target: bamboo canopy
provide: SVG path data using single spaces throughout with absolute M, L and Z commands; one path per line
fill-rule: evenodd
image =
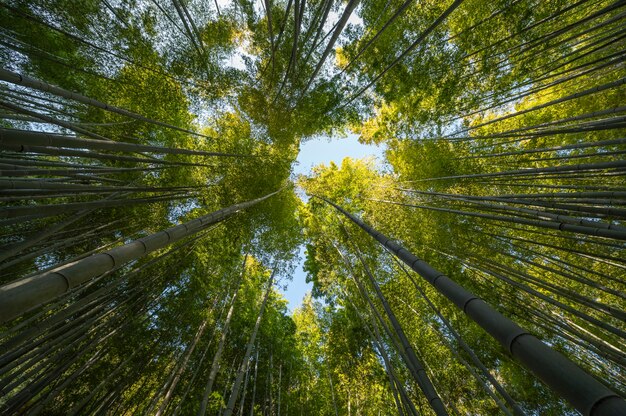
M 626 1 L 411 0 L 116 1 L 16 0 L 0 4 L 0 409 L 2 415 L 222 415 L 233 416 L 526 415 L 626 415 L 626 103 Z

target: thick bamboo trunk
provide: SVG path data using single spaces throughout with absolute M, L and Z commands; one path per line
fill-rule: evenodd
M 375 292 L 383 307 L 395 334 L 399 342 L 399 351 L 402 351 L 402 356 L 406 360 L 415 380 L 418 384 L 436 414 L 441 415 L 448 415 L 447 411 L 444 406 L 427 374 L 423 363 L 417 356 L 413 348 L 405 334 L 403 329 L 392 310 L 387 300 L 366 263 L 362 257 L 356 246 L 357 256 L 363 267 L 366 275 L 368 276 L 370 283 L 374 288 Z M 385 329 L 392 340 L 396 339 L 386 326 L 368 296 L 366 290 L 355 276 L 355 281 L 359 287 L 363 295 L 367 300 L 372 310 L 378 317 L 381 324 L 385 325 Z M 344 228 L 347 236 L 347 230 Z
M 416 289 L 424 299 L 431 309 L 441 321 L 459 345 L 468 355 L 474 364 L 507 402 L 516 416 L 522 416 L 525 414 L 516 402 L 495 378 L 470 347 L 461 337 L 459 333 L 455 330 L 449 322 L 441 313 L 437 307 L 431 302 L 429 298 L 416 281 L 406 270 L 399 260 L 394 258 L 405 273 Z
M 259 198 L 236 204 L 188 222 L 151 235 L 113 249 L 86 258 L 43 274 L 20 280 L 0 287 L 0 323 L 6 322 L 25 313 L 34 307 L 50 301 L 79 285 L 105 272 L 116 269 L 129 262 L 140 258 L 151 252 L 167 246 L 172 243 L 195 233 L 203 229 L 207 226 L 222 221 L 237 212 L 254 205 L 276 194 L 275 192 Z
M 476 265 L 466 261 L 462 261 L 462 264 L 469 268 L 472 268 L 497 278 L 502 281 L 544 301 L 553 305 L 596 326 L 614 334 L 623 339 L 626 339 L 626 331 L 617 328 L 604 321 L 591 316 L 577 309 L 552 298 L 526 285 L 516 281 L 502 274 L 490 269 Z
M 11 334 L 17 334 L 8 340 L 4 341 L 0 350 L 3 354 L 0 358 L 0 367 L 10 360 L 11 355 L 15 359 L 16 347 L 31 341 L 37 339 L 34 345 L 41 342 L 43 333 L 52 329 L 53 333 L 59 331 L 65 331 L 65 327 L 72 324 L 75 320 L 68 320 L 72 315 L 80 313 L 79 320 L 90 313 L 96 307 L 111 298 L 115 297 L 121 285 L 131 277 L 161 260 L 186 247 L 204 235 L 202 233 L 170 250 L 146 262 L 124 275 L 107 282 L 106 286 L 100 288 L 60 311 L 48 316 L 49 310 L 45 310 L 11 328 L 5 332 L 0 340 Z M 152 284 L 158 279 L 159 275 L 157 274 L 131 290 L 140 290 Z M 93 279 L 85 288 L 103 278 L 108 274 L 104 274 L 97 279 Z M 43 316 L 47 316 L 45 320 L 40 321 L 34 326 L 29 325 Z M 12 351 L 10 355 L 5 355 L 4 351 Z M 171 272 L 171 267 L 167 267 L 167 271 Z M 63 324 L 60 328 L 56 326 Z
M 483 328 L 527 368 L 558 394 L 564 398 L 585 415 L 602 416 L 613 416 L 626 413 L 626 401 L 594 378 L 585 372 L 568 359 L 545 344 L 494 309 L 482 300 L 422 260 L 418 258 L 401 246 L 333 203 L 325 200 L 331 205 L 360 227 L 381 244 L 392 252 Z

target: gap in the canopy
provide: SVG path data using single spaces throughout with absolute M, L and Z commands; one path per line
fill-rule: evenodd
M 322 137 L 306 141 L 301 144 L 299 153 L 293 168 L 293 180 L 299 175 L 310 175 L 313 167 L 321 164 L 328 165 L 332 162 L 340 166 L 343 159 L 347 157 L 355 159 L 372 158 L 377 167 L 381 168 L 384 162 L 385 146 L 366 145 L 359 142 L 357 134 L 348 134 L 345 138 L 330 137 Z M 300 246 L 299 251 L 299 260 L 291 281 L 286 283 L 286 289 L 280 289 L 288 302 L 289 311 L 292 312 L 301 305 L 303 299 L 312 289 L 313 285 L 306 282 L 306 273 L 303 269 L 305 258 L 305 246 Z M 302 199 L 306 200 L 306 196 L 300 189 L 297 193 Z

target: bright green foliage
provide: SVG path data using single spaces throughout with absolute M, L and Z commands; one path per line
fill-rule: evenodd
M 0 325 L 0 414 L 115 414 L 197 415 L 205 392 L 209 398 L 206 414 L 221 414 L 235 395 L 234 415 L 434 415 L 412 372 L 393 324 L 394 316 L 449 414 L 576 414 L 571 406 L 517 362 L 466 315 L 326 202 L 324 197 L 372 225 L 524 327 L 621 395 L 626 389 L 624 252 L 626 191 L 624 180 L 624 3 L 597 1 L 474 0 L 461 2 L 382 0 L 339 2 L 316 0 L 209 1 L 187 0 L 13 0 L 0 4 L 0 225 L 0 292 L 19 281 L 236 204 L 278 191 L 276 195 L 147 256 L 133 258 L 59 297 Z M 384 164 L 346 158 L 295 178 L 292 169 L 303 141 L 355 132 L 362 143 L 385 146 Z M 87 145 L 28 144 L 35 131 L 75 138 L 166 147 L 169 151 L 90 150 Z M 291 314 L 278 288 L 289 284 L 300 259 L 313 290 Z M 250 357 L 245 357 L 269 282 L 271 286 Z M 336 25 L 346 9 L 355 6 L 347 25 Z M 47 83 L 30 88 L 17 73 Z M 207 388 L 214 359 L 219 368 L 211 389 Z M 296 254 L 305 245 L 305 259 Z

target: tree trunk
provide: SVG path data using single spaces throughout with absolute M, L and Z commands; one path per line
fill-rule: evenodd
M 36 79 L 0 68 L 0 80 L 12 83 L 16 85 L 21 85 L 44 92 L 50 93 L 61 97 L 99 108 L 141 121 L 169 128 L 209 139 L 210 137 L 188 130 L 142 116 L 131 112 L 127 110 L 112 106 L 82 95 L 65 90 Z
M 252 395 L 250 407 L 250 411 L 249 415 L 252 416 L 254 415 L 254 410 L 256 397 L 257 379 L 258 369 L 258 365 L 259 353 L 258 346 L 257 344 L 257 349 L 255 362 L 254 377 L 254 382 Z
M 199 416 L 204 416 L 206 413 L 206 409 L 215 379 L 218 371 L 222 353 L 228 333 L 231 320 L 236 302 L 238 291 L 245 274 L 245 268 L 248 255 L 246 254 L 243 261 L 242 269 L 239 280 L 232 298 L 230 307 L 225 320 L 219 344 L 212 363 L 211 368 L 201 404 L 197 414 Z
M 226 409 L 223 414 L 223 416 L 231 416 L 234 410 L 235 405 L 243 379 L 257 334 L 262 319 L 266 304 L 269 298 L 273 284 L 275 270 L 273 271 L 268 282 L 268 286 L 264 296 L 254 328 L 247 345 L 243 361 L 237 374 Z M 252 403 L 253 407 L 254 403 Z
M 585 415 L 604 416 L 626 414 L 626 401 L 585 372 L 568 359 L 545 344 L 491 307 L 483 301 L 422 260 L 418 258 L 401 246 L 333 203 L 323 199 L 360 227 L 415 271 L 483 328 L 527 368 L 543 381 L 552 389 Z
M 208 225 L 217 223 L 240 211 L 256 204 L 276 194 L 278 191 L 259 198 L 236 204 L 188 222 L 151 235 L 107 251 L 103 253 L 97 254 L 43 274 L 16 281 L 0 287 L 0 323 L 4 323 L 27 312 L 37 306 L 50 301 L 62 295 L 77 286 L 105 272 L 114 270 L 131 261 L 141 258 L 147 254 L 193 234 L 203 229 Z
M 0 129 L 0 145 L 5 146 L 14 146 L 18 152 L 23 145 L 59 147 L 66 147 L 80 149 L 85 149 L 104 150 L 122 152 L 147 152 L 163 154 L 196 155 L 213 156 L 244 157 L 251 157 L 246 155 L 241 155 L 185 149 L 146 145 L 106 140 L 84 139 L 71 136 L 50 133 L 10 129 Z
M 189 347 L 187 352 L 184 357 L 182 363 L 180 363 L 177 369 L 172 374 L 172 379 L 168 381 L 169 386 L 161 404 L 154 416 L 160 416 L 164 413 L 166 408 L 177 385 L 180 378 L 185 370 L 190 358 L 205 330 L 208 322 L 208 317 L 202 323 Z

